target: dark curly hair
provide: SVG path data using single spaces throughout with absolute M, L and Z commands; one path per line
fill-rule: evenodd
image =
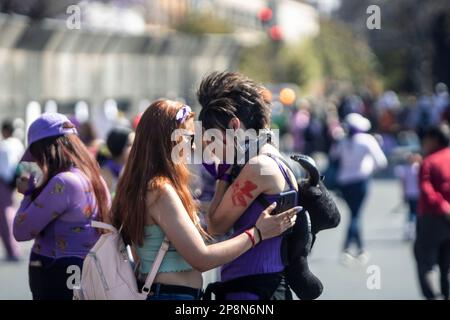
M 197 92 L 198 100 L 202 107 L 199 115 L 199 119 L 205 129 L 216 128 L 227 129 L 229 121 L 236 116 L 244 125 L 248 129 L 253 129 L 257 130 L 269 127 L 270 121 L 270 102 L 265 99 L 262 93 L 264 88 L 244 75 L 236 72 L 214 72 L 203 79 Z

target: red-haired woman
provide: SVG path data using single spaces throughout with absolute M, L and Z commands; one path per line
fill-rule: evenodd
M 113 222 L 116 227 L 122 227 L 124 237 L 131 242 L 140 262 L 139 273 L 139 281 L 144 282 L 163 240 L 167 236 L 171 246 L 165 256 L 149 294 L 149 300 L 195 300 L 201 297 L 202 279 L 201 272 L 220 266 L 231 261 L 265 239 L 279 235 L 294 224 L 298 207 L 276 216 L 269 215 L 275 206 L 271 206 L 262 213 L 255 226 L 227 241 L 206 246 L 204 241 L 207 235 L 200 226 L 195 205 L 188 187 L 189 174 L 185 161 L 173 161 L 172 150 L 179 143 L 189 143 L 188 138 L 193 148 L 194 115 L 188 106 L 173 101 L 161 100 L 155 102 L 144 112 L 137 128 L 134 142 L 122 176 L 119 181 L 112 207 Z M 172 134 L 178 129 L 184 129 L 185 134 L 180 141 L 172 141 Z M 181 159 L 186 159 L 187 155 L 182 152 Z
M 88 252 L 100 237 L 98 231 L 91 227 L 91 220 L 107 220 L 110 201 L 106 185 L 100 175 L 98 165 L 78 137 L 75 127 L 63 114 L 49 113 L 43 115 L 31 124 L 28 133 L 29 146 L 22 160 L 36 162 L 43 174 L 42 184 L 35 186 L 33 177 L 26 179 L 22 178 L 18 183 L 18 190 L 25 196 L 15 217 L 13 228 L 15 238 L 19 241 L 35 239 L 30 258 L 29 271 L 29 282 L 33 299 L 72 299 L 72 295 L 70 273 L 80 276 L 83 260 Z

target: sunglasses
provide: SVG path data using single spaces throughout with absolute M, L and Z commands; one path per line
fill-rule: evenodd
M 191 148 L 193 148 L 195 140 L 195 135 L 193 134 L 182 134 L 182 136 L 190 139 Z

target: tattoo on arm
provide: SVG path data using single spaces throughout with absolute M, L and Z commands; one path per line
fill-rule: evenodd
M 243 182 L 236 181 L 232 186 L 232 201 L 234 206 L 241 206 L 246 207 L 248 203 L 248 200 L 253 198 L 251 192 L 257 188 L 257 184 L 256 186 L 252 181 L 247 180 Z

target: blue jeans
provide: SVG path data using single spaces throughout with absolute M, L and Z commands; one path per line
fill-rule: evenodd
M 347 236 L 344 245 L 344 250 L 348 250 L 350 246 L 354 243 L 357 247 L 360 252 L 363 250 L 363 244 L 361 235 L 360 226 L 361 209 L 366 197 L 368 189 L 369 180 L 363 180 L 359 181 L 346 184 L 341 184 L 340 187 L 343 197 L 347 204 L 350 210 L 350 222 L 348 227 Z
M 418 203 L 418 199 L 415 199 L 411 198 L 407 200 L 408 202 L 409 209 L 408 222 L 413 222 L 416 220 Z

